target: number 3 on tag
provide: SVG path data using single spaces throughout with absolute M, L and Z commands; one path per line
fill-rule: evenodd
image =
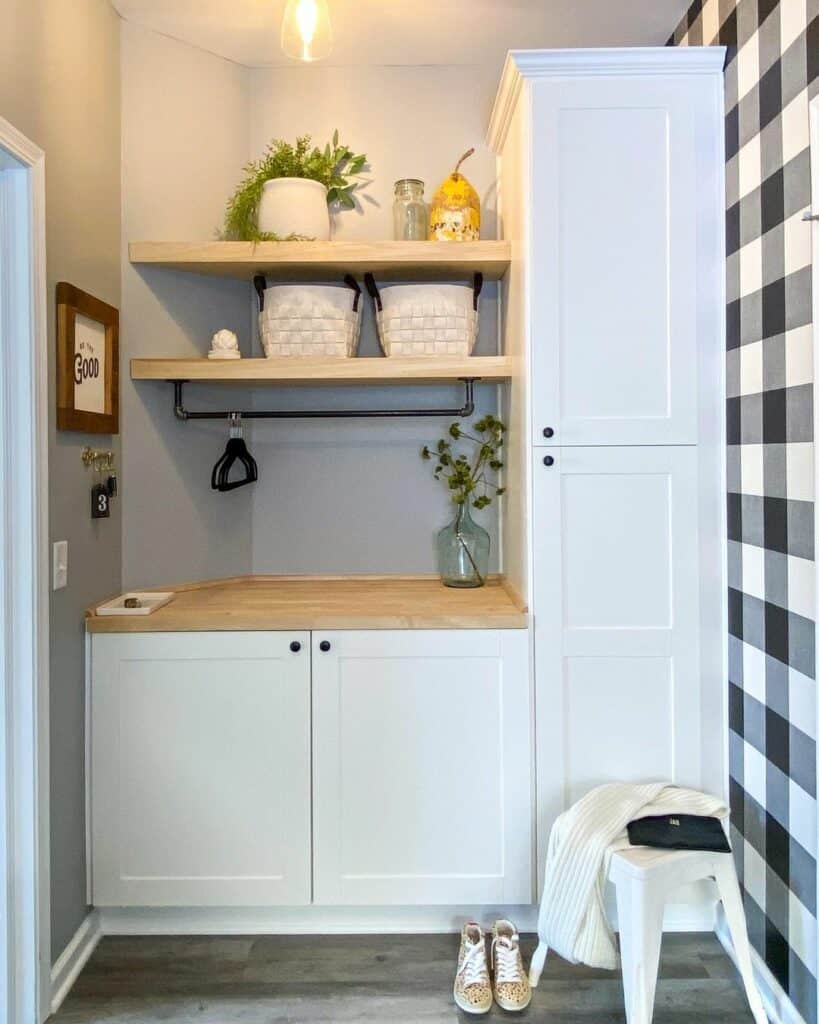
M 110 498 L 106 486 L 100 483 L 93 486 L 91 493 L 91 510 L 92 518 L 106 518 L 110 516 Z

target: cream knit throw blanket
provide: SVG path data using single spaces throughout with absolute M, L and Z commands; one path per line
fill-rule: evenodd
M 616 969 L 616 949 L 613 934 L 606 917 L 603 900 L 611 853 L 628 845 L 625 829 L 628 823 L 638 818 L 675 813 L 726 817 L 728 812 L 723 802 L 712 796 L 662 783 L 639 785 L 617 783 L 600 786 L 590 792 L 555 821 L 550 837 L 547 854 L 544 891 L 538 929 L 540 939 L 567 961 L 604 969 Z

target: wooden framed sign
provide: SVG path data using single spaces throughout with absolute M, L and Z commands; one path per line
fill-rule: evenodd
M 119 314 L 117 309 L 66 282 L 59 282 L 56 290 L 57 316 L 57 429 L 112 434 L 119 432 L 118 409 L 119 361 L 118 342 Z

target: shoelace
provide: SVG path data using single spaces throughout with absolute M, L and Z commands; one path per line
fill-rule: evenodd
M 463 975 L 465 985 L 488 983 L 488 976 L 485 952 L 485 946 L 481 943 L 468 944 L 459 974 Z
M 516 933 L 510 938 L 504 936 L 493 939 L 492 948 L 492 957 L 496 984 L 521 982 L 521 970 L 518 952 L 518 937 Z

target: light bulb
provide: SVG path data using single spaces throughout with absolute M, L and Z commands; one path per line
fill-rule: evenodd
M 282 50 L 289 56 L 307 62 L 319 60 L 328 56 L 332 49 L 332 31 L 327 0 L 288 0 L 282 22 L 281 39 Z

